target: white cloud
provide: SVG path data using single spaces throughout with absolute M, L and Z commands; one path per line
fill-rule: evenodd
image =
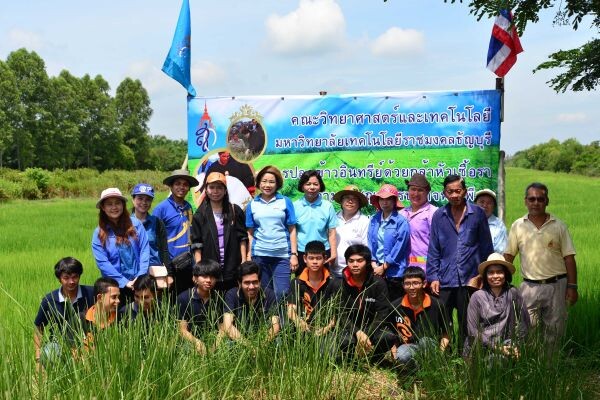
M 40 35 L 33 32 L 17 28 L 14 28 L 8 31 L 8 40 L 12 48 L 21 48 L 23 47 L 29 50 L 40 51 L 44 46 L 44 42 Z
M 216 64 L 208 61 L 199 61 L 201 62 L 194 63 L 191 68 L 192 82 L 200 87 L 209 87 L 220 86 L 226 82 L 227 78 L 227 74 L 225 70 Z
M 371 50 L 374 55 L 386 57 L 397 57 L 421 53 L 424 51 L 425 39 L 422 32 L 412 29 L 404 29 L 396 27 L 391 27 L 384 33 L 375 39 L 371 45 Z
M 345 39 L 345 19 L 341 9 L 335 0 L 300 0 L 299 8 L 285 15 L 274 14 L 269 16 L 266 22 L 268 41 L 273 51 L 284 54 L 294 54 L 298 55 L 322 53 L 338 49 L 343 46 Z
M 574 123 L 583 122 L 587 121 L 587 116 L 585 113 L 581 112 L 578 112 L 574 113 L 562 113 L 557 115 L 556 120 L 559 122 L 570 123 Z

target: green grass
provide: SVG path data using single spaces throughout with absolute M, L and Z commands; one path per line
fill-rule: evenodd
M 126 398 L 180 398 L 331 399 L 398 398 L 399 394 L 407 398 L 488 398 L 513 399 L 523 395 L 525 399 L 574 398 L 595 398 L 600 394 L 597 386 L 600 366 L 600 280 L 594 248 L 600 241 L 600 217 L 594 202 L 600 191 L 600 179 L 511 168 L 507 170 L 507 225 L 526 212 L 523 200 L 525 186 L 532 181 L 540 181 L 550 186 L 550 212 L 567 223 L 576 245 L 580 290 L 578 303 L 570 309 L 567 335 L 571 338 L 560 351 L 548 358 L 535 340 L 518 363 L 487 368 L 482 357 L 467 365 L 457 354 L 437 355 L 415 375 L 385 368 L 356 367 L 335 363 L 332 358 L 321 354 L 319 341 L 285 335 L 279 348 L 266 344 L 260 335 L 253 339 L 257 349 L 253 352 L 240 346 L 224 347 L 206 358 L 200 358 L 179 339 L 174 319 L 168 319 L 143 342 L 141 327 L 119 328 L 100 336 L 97 348 L 82 361 L 69 360 L 43 377 L 36 373 L 33 357 L 32 323 L 42 296 L 58 286 L 52 271 L 54 262 L 70 254 L 84 263 L 83 283 L 91 284 L 99 275 L 93 260 L 90 245 L 92 232 L 97 223 L 96 199 L 77 199 L 0 202 L 0 350 L 3 360 L 0 370 L 0 398 Z M 157 201 L 167 196 L 162 192 Z

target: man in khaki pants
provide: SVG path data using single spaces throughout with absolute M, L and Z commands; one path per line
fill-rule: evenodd
M 540 183 L 532 183 L 525 190 L 525 204 L 528 210 L 528 214 L 516 220 L 510 230 L 508 244 L 504 257 L 508 262 L 512 262 L 517 254 L 520 253 L 523 282 L 519 288 L 530 315 L 532 326 L 542 323 L 547 340 L 554 343 L 564 334 L 567 312 L 567 305 L 574 305 L 578 299 L 576 263 L 574 246 L 566 225 L 552 215 L 546 212 L 546 208 L 549 203 L 548 190 L 546 186 Z

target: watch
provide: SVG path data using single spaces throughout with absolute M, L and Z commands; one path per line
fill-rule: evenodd
M 298 257 L 298 253 L 296 252 L 292 252 L 291 255 Z
M 578 289 L 578 285 L 573 283 L 567 283 L 567 288 L 572 289 L 576 289 L 576 290 Z

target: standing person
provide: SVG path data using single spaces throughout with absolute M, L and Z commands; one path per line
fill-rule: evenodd
M 148 272 L 150 251 L 146 231 L 141 223 L 136 219 L 131 219 L 125 206 L 127 200 L 118 188 L 108 188 L 103 191 L 96 205 L 99 210 L 99 225 L 95 230 L 92 237 L 92 251 L 97 265 L 103 277 L 112 278 L 118 282 L 123 298 L 133 298 L 133 285 L 136 278 Z
M 167 234 L 165 226 L 161 219 L 149 213 L 155 194 L 152 186 L 144 183 L 136 184 L 131 192 L 133 205 L 131 219 L 136 219 L 143 224 L 147 234 L 150 254 L 149 266 L 166 266 L 169 270 L 169 275 L 167 278 L 168 287 L 173 283 L 173 273 L 170 269 L 171 262 L 169 254 L 167 239 Z
M 171 191 L 169 197 L 157 205 L 154 210 L 154 215 L 159 218 L 164 222 L 167 232 L 167 238 L 169 253 L 171 260 L 180 255 L 190 251 L 190 226 L 192 222 L 192 205 L 185 199 L 189 192 L 191 187 L 198 186 L 199 182 L 193 177 L 189 173 L 185 168 L 180 170 L 174 170 L 168 177 L 163 180 L 163 184 L 167 185 Z M 179 293 L 193 286 L 192 282 L 191 264 L 190 268 L 174 271 L 176 290 Z
M 295 271 L 298 265 L 298 256 L 296 232 L 296 217 L 291 200 L 278 192 L 283 185 L 283 178 L 280 171 L 275 167 L 270 165 L 265 167 L 256 175 L 256 184 L 261 192 L 246 206 L 246 226 L 248 230 L 250 249 L 247 259 L 251 259 L 260 266 L 261 274 L 261 284 L 263 288 L 271 288 L 275 293 L 278 299 L 282 299 L 289 291 L 291 271 Z
M 239 265 L 246 260 L 248 237 L 245 225 L 245 215 L 239 206 L 229 202 L 226 177 L 221 172 L 211 172 L 206 179 L 206 196 L 194 214 L 191 231 L 191 248 L 194 254 L 196 264 L 203 259 L 211 259 L 217 261 L 221 267 L 216 289 L 224 291 L 236 286 Z
M 79 313 L 84 312 L 94 304 L 93 287 L 80 285 L 80 278 L 83 273 L 83 267 L 80 261 L 72 257 L 64 257 L 54 265 L 54 273 L 60 284 L 59 288 L 45 295 L 41 302 L 34 324 L 35 326 L 34 337 L 35 359 L 47 368 L 50 363 L 56 361 L 67 349 L 62 347 L 63 342 L 71 347 L 75 345 L 76 332 L 79 319 Z M 42 346 L 43 337 L 46 327 L 50 327 L 50 340 Z
M 334 207 L 330 202 L 322 198 L 322 193 L 325 189 L 325 185 L 319 172 L 315 170 L 308 170 L 302 174 L 298 183 L 298 191 L 303 192 L 304 196 L 293 203 L 297 219 L 298 243 L 299 267 L 295 274 L 299 275 L 305 267 L 304 258 L 303 259 L 306 244 L 311 241 L 316 240 L 323 242 L 328 254 L 326 264 L 335 262 L 337 255 L 336 227 L 338 223 Z
M 343 255 L 345 251 L 350 245 L 357 244 L 368 245 L 368 237 L 369 219 L 366 215 L 362 214 L 360 210 L 368 204 L 368 200 L 356 185 L 348 185 L 342 190 L 338 192 L 334 195 L 334 200 L 341 205 L 341 211 L 337 213 L 338 225 L 336 229 L 337 255 Z M 330 270 L 333 275 L 338 278 L 342 278 L 342 272 L 346 265 L 345 257 L 340 256 L 332 266 Z
M 427 255 L 430 237 L 431 226 L 433 215 L 438 208 L 428 202 L 428 197 L 431 189 L 430 184 L 424 175 L 416 173 L 408 180 L 404 180 L 408 188 L 408 193 L 410 204 L 407 208 L 402 209 L 399 213 L 408 220 L 410 228 L 410 249 L 408 265 L 422 268 L 425 272 L 426 268 Z
M 453 310 L 457 310 L 459 325 L 458 343 L 462 346 L 466 335 L 467 321 L 467 309 L 471 291 L 472 279 L 478 276 L 477 266 L 493 252 L 492 242 L 489 228 L 485 214 L 481 208 L 466 201 L 467 190 L 465 180 L 459 175 L 448 175 L 444 181 L 444 195 L 448 200 L 448 204 L 438 209 L 434 214 L 432 221 L 431 234 L 427 258 L 426 274 L 433 294 L 439 296 L 447 311 L 447 321 L 451 322 Z
M 370 202 L 378 211 L 371 219 L 368 232 L 369 246 L 372 253 L 373 273 L 386 279 L 390 301 L 403 296 L 402 277 L 408 264 L 408 257 L 410 249 L 410 230 L 408 221 L 397 211 L 403 207 L 399 200 L 397 187 L 389 184 L 384 184 L 377 193 L 370 197 Z
M 475 197 L 474 202 L 483 209 L 487 217 L 493 244 L 494 252 L 502 254 L 506 248 L 507 242 L 507 231 L 503 221 L 498 218 L 494 213 L 495 209 L 497 208 L 496 193 L 489 189 L 484 189 L 475 193 Z
M 548 189 L 545 185 L 537 182 L 527 186 L 525 193 L 525 205 L 529 213 L 513 222 L 509 235 L 508 246 L 505 252 L 505 257 L 508 262 L 512 262 L 517 254 L 520 254 L 523 280 L 520 290 L 528 310 L 533 327 L 541 322 L 550 343 L 555 342 L 564 334 L 567 312 L 566 305 L 573 305 L 578 301 L 577 284 L 577 273 L 575 257 L 576 252 L 566 224 L 545 210 L 549 203 Z

